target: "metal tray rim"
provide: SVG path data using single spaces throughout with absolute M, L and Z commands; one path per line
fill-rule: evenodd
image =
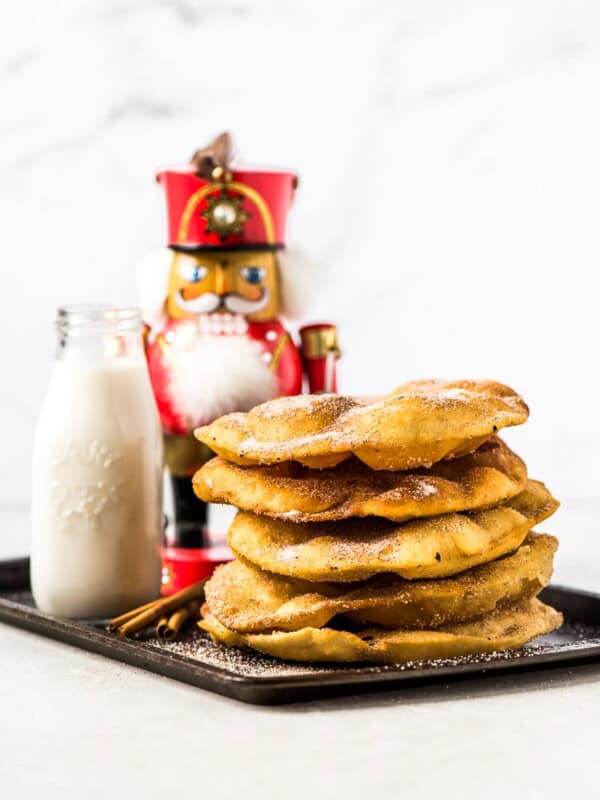
M 401 667 L 376 665 L 362 665 L 337 671 L 292 676 L 246 675 L 178 653 L 162 652 L 158 649 L 141 648 L 136 642 L 120 638 L 97 627 L 83 626 L 81 622 L 50 617 L 26 605 L 0 597 L 0 620 L 16 626 L 146 670 L 233 698 L 255 704 L 277 704 L 335 694 L 350 693 L 354 690 L 371 691 L 389 688 L 391 684 L 416 684 L 481 675 L 491 672 L 513 672 L 555 666 L 560 663 L 573 663 L 600 658 L 600 644 L 582 643 L 581 647 L 555 651 L 527 654 L 519 650 L 512 656 L 495 661 L 423 667 L 418 670 L 406 670 Z M 550 589 L 575 599 L 584 599 L 600 605 L 600 594 L 559 585 L 551 585 Z M 295 698 L 288 697 L 293 692 L 297 693 Z

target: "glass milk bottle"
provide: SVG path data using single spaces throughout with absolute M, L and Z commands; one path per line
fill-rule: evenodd
M 56 324 L 58 336 L 57 352 L 49 386 L 36 429 L 33 458 L 31 582 L 34 599 L 40 609 L 56 616 L 89 618 L 113 616 L 157 597 L 160 591 L 162 524 L 162 443 L 160 425 L 143 352 L 141 315 L 138 309 L 95 306 L 70 306 L 59 309 Z

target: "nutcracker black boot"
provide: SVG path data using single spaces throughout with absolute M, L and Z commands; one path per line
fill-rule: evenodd
M 171 475 L 171 481 L 173 497 L 174 523 L 174 539 L 169 543 L 176 547 L 189 548 L 198 548 L 208 546 L 206 531 L 207 515 L 207 504 L 198 499 L 194 493 L 191 477 L 182 477 Z

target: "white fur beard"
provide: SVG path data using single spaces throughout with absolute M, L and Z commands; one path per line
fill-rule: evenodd
M 172 349 L 175 365 L 171 379 L 170 390 L 176 409 L 185 419 L 190 428 L 207 424 L 222 415 L 239 411 L 245 411 L 277 395 L 277 379 L 262 356 L 263 352 L 260 344 L 244 336 L 226 335 L 205 335 L 197 337 L 185 350 Z

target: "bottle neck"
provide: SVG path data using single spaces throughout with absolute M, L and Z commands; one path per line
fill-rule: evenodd
M 70 306 L 59 309 L 56 322 L 57 338 L 56 359 L 74 361 L 106 361 L 119 359 L 142 360 L 144 356 L 142 333 L 143 329 L 140 311 L 134 308 L 120 308 L 100 306 Z
M 144 351 L 141 332 L 134 334 L 103 334 L 79 335 L 75 336 L 68 334 L 58 336 L 55 360 L 85 360 L 144 359 Z

